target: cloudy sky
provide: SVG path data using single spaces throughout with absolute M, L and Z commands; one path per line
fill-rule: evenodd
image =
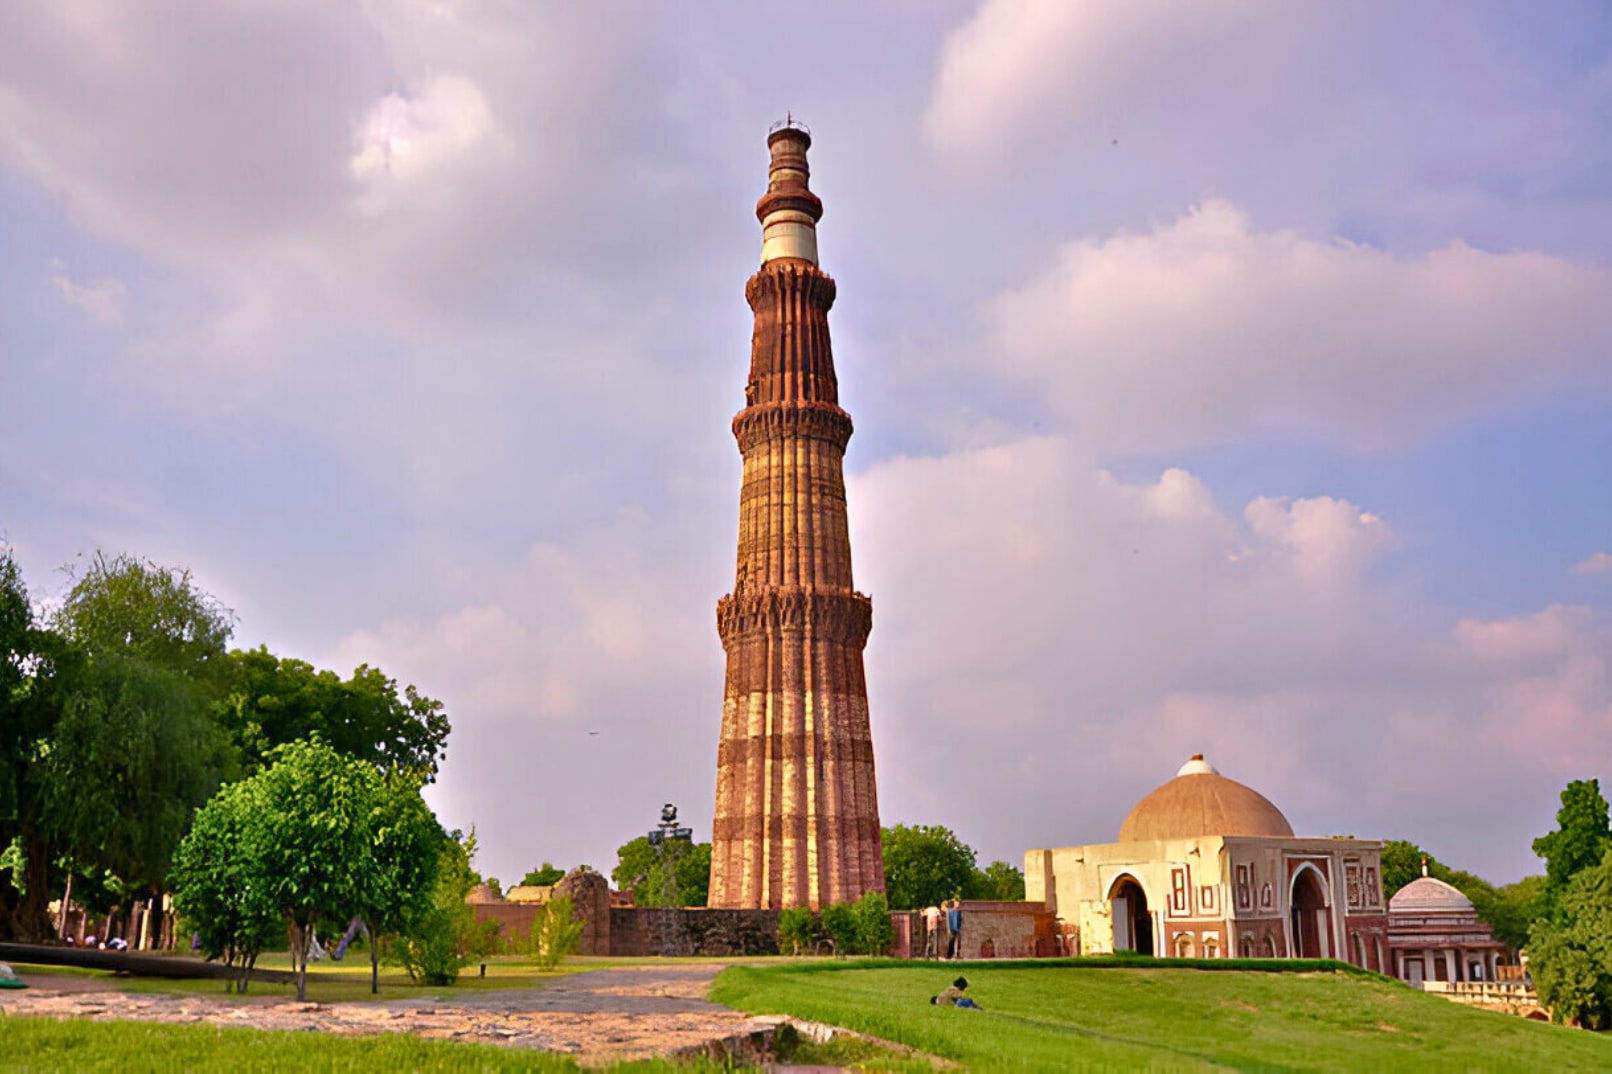
M 884 822 L 949 824 L 986 859 L 1111 838 L 1131 804 L 1196 752 L 1276 801 L 1301 833 L 1407 838 L 1499 882 L 1538 868 L 1528 843 L 1550 827 L 1562 784 L 1612 772 L 1612 16 L 1597 3 L 1348 4 L 909 0 L 852 3 L 86 2 L 7 5 L 0 19 L 0 523 L 38 597 L 61 591 L 58 566 L 99 547 L 187 567 L 238 614 L 237 640 L 340 670 L 368 661 L 446 701 L 454 729 L 434 803 L 449 826 L 478 827 L 484 870 L 510 881 L 541 860 L 602 866 L 670 800 L 708 836 L 723 673 L 713 604 L 732 584 L 740 461 L 727 424 L 742 403 L 767 127 L 790 110 L 811 125 L 823 265 L 840 283 L 832 320 L 843 400 L 858 424 L 847 461 L 858 583 L 876 607 L 867 660 Z

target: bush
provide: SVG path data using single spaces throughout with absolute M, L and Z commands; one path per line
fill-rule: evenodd
M 783 909 L 780 913 L 778 928 L 779 951 L 786 954 L 801 955 L 809 951 L 818 940 L 820 934 L 811 908 L 798 906 Z
M 577 951 L 586 922 L 574 919 L 574 905 L 571 897 L 562 895 L 551 898 L 534 920 L 531 930 L 531 951 L 534 959 L 542 969 L 553 970 L 564 957 Z
M 836 955 L 843 956 L 856 950 L 858 942 L 858 920 L 855 910 L 849 904 L 839 904 L 826 907 L 821 911 L 821 928 L 826 937 L 833 942 Z
M 868 892 L 853 905 L 856 927 L 855 950 L 859 953 L 871 955 L 883 955 L 894 945 L 896 938 L 895 930 L 890 918 L 889 904 L 884 893 Z

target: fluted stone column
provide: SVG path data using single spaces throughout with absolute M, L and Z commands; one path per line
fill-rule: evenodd
M 763 230 L 762 265 L 745 287 L 755 322 L 745 406 L 732 426 L 743 460 L 736 585 L 717 605 L 718 628 L 727 658 L 714 821 L 710 906 L 737 908 L 816 907 L 853 900 L 884 887 L 873 755 L 862 654 L 871 625 L 871 601 L 854 590 L 842 460 L 852 430 L 851 417 L 839 408 L 827 318 L 836 294 L 834 281 L 818 269 L 815 227 L 823 208 L 808 188 L 808 132 L 788 125 L 770 135 L 769 188 L 756 207 Z

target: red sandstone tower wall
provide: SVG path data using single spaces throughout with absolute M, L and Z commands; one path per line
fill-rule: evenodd
M 714 822 L 710 906 L 733 908 L 815 907 L 850 901 L 884 886 L 874 766 L 863 662 L 872 602 L 854 589 L 842 465 L 853 424 L 839 405 L 827 318 L 836 294 L 834 281 L 817 268 L 816 227 L 822 204 L 808 188 L 807 131 L 787 126 L 770 135 L 769 185 L 756 210 L 763 227 L 763 264 L 745 287 L 755 321 L 745 406 L 732 425 L 743 459 L 736 580 L 733 593 L 719 601 L 716 620 L 727 660 Z

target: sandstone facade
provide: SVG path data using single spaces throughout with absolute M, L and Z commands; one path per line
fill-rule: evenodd
M 763 264 L 745 287 L 755 322 L 745 407 L 732 422 L 743 462 L 735 590 L 718 603 L 717 624 L 727 660 L 714 819 L 711 907 L 760 909 L 845 903 L 884 886 L 873 754 L 862 653 L 871 627 L 871 601 L 854 589 L 842 460 L 852 429 L 850 417 L 839 406 L 827 317 L 836 295 L 834 281 L 818 269 L 815 227 L 823 206 L 808 187 L 808 133 L 788 125 L 770 135 L 769 187 L 756 209 L 763 226 Z

